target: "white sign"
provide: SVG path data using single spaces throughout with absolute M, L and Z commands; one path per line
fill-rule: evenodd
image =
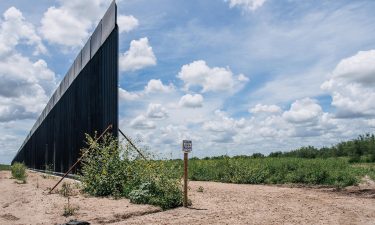
M 182 150 L 185 152 L 191 152 L 192 150 L 192 141 L 190 140 L 183 140 L 182 145 Z

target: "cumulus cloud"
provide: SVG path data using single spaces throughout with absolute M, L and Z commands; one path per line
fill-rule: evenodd
M 42 42 L 41 38 L 37 34 L 35 28 L 31 23 L 27 22 L 23 16 L 21 11 L 14 7 L 7 9 L 3 15 L 4 20 L 1 22 L 0 33 L 0 57 L 2 57 L 9 53 L 13 51 L 16 45 L 20 43 L 24 43 L 28 45 L 34 46 L 35 48 L 34 54 L 36 55 L 40 53 L 46 53 L 47 51 L 45 47 Z
M 143 115 L 139 115 L 130 122 L 130 126 L 135 129 L 145 130 L 146 129 L 155 129 L 156 127 L 156 126 L 154 122 L 149 120 Z
M 186 90 L 193 86 L 197 86 L 202 87 L 202 92 L 215 91 L 231 91 L 239 87 L 235 86 L 239 83 L 243 83 L 248 81 L 248 78 L 243 75 L 244 74 L 239 75 L 237 79 L 235 79 L 232 72 L 229 68 L 217 67 L 210 68 L 204 60 L 199 60 L 183 66 L 178 74 L 178 78 L 184 81 Z
M 149 96 L 149 94 L 155 94 L 170 93 L 174 91 L 175 89 L 174 85 L 170 83 L 169 85 L 164 85 L 160 79 L 151 79 L 144 88 L 143 90 L 134 92 L 130 92 L 120 87 L 119 88 L 119 97 L 121 100 L 128 101 L 133 101 L 138 100 L 144 97 Z
M 82 0 L 78 1 L 68 0 L 59 0 L 59 6 L 53 6 L 48 8 L 48 9 L 44 14 L 41 23 L 40 32 L 44 38 L 53 44 L 58 44 L 63 46 L 72 47 L 82 46 L 89 36 L 89 32 L 94 28 L 110 3 L 110 0 Z
M 133 71 L 141 69 L 150 66 L 156 65 L 156 58 L 153 51 L 151 45 L 150 47 L 148 39 L 149 38 L 145 37 L 138 40 L 133 40 L 131 41 L 129 50 L 124 53 L 120 55 L 120 63 L 119 61 L 121 71 Z
M 215 117 L 213 120 L 207 121 L 203 123 L 203 129 L 207 131 L 211 132 L 212 137 L 211 139 L 216 142 L 233 142 L 234 138 L 234 137 L 239 131 L 240 130 L 246 126 L 246 121 L 242 118 L 238 120 L 234 119 L 230 117 L 224 112 L 220 110 L 216 110 L 215 113 Z
M 360 51 L 355 55 L 341 60 L 331 74 L 331 78 L 322 84 L 321 88 L 331 94 L 332 98 L 332 104 L 337 110 L 337 117 L 358 117 L 375 116 L 375 106 L 373 103 L 375 100 L 375 90 L 374 86 L 375 82 L 375 67 L 373 62 L 375 61 L 375 50 L 370 50 L 368 51 Z
M 244 82 L 248 82 L 250 79 L 243 74 L 239 74 L 241 75 L 238 75 L 237 80 L 238 78 L 238 81 Z
M 129 92 L 121 88 L 119 88 L 119 97 L 121 100 L 128 101 L 133 101 L 138 99 L 142 96 L 140 94 L 136 93 Z
M 148 106 L 147 113 L 147 117 L 151 118 L 162 119 L 166 118 L 168 117 L 168 113 L 165 107 L 164 108 L 161 104 L 151 103 Z
M 183 96 L 182 96 L 179 102 L 179 105 L 183 107 L 194 108 L 202 107 L 203 103 L 203 96 L 199 94 L 193 94 L 195 95 L 187 94 Z
M 119 31 L 120 33 L 124 32 L 128 32 L 138 27 L 139 23 L 137 19 L 133 16 L 131 15 L 127 16 L 123 15 L 119 15 L 121 16 L 118 16 L 117 21 L 119 27 Z
M 24 44 L 34 46 L 37 53 L 46 51 L 41 41 L 41 38 L 36 34 L 34 26 L 25 20 L 21 12 L 17 9 L 11 6 L 4 14 L 4 19 L 0 24 L 0 90 L 0 121 L 2 122 L 32 118 L 36 117 L 44 107 L 50 95 L 56 86 L 56 80 L 54 72 L 49 69 L 46 62 L 41 59 L 34 61 L 23 55 L 17 51 L 16 46 Z
M 13 104 L 11 105 L 1 105 L 0 108 L 0 122 L 6 122 L 11 121 L 16 119 L 20 120 L 24 119 L 35 118 L 39 115 L 38 114 L 34 112 L 27 111 L 26 108 L 20 105 Z
M 365 86 L 373 86 L 375 83 L 375 63 L 374 65 L 375 57 L 375 50 L 371 50 L 367 51 L 360 51 L 355 55 L 345 59 L 341 60 L 334 70 L 332 74 L 334 78 L 343 80 L 344 81 L 359 83 Z
M 34 118 L 44 107 L 56 85 L 55 75 L 48 67 L 44 60 L 40 60 L 33 62 L 28 58 L 16 53 L 13 55 L 8 57 L 0 62 L 0 113 L 10 114 L 4 117 L 8 120 L 22 119 L 29 118 Z
M 148 93 L 169 93 L 171 92 L 175 89 L 173 85 L 174 84 L 164 85 L 160 79 L 151 79 L 145 87 L 145 92 Z
M 229 4 L 230 8 L 237 7 L 241 7 L 246 10 L 253 11 L 254 11 L 262 6 L 266 1 L 267 0 L 225 0 L 230 3 Z
M 290 110 L 283 113 L 283 117 L 288 121 L 294 123 L 299 123 L 310 122 L 318 118 L 318 116 L 322 114 L 323 112 L 321 106 L 314 100 L 309 98 L 305 98 L 300 100 L 296 100 L 291 106 Z
M 249 109 L 249 112 L 252 113 L 277 113 L 281 112 L 281 108 L 279 106 L 275 105 L 268 105 L 258 104 L 253 107 L 254 108 Z

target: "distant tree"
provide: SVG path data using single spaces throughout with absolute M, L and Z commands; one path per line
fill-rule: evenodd
M 253 158 L 264 158 L 265 156 L 261 153 L 255 153 L 250 157 Z
M 284 154 L 280 151 L 276 151 L 278 152 L 271 152 L 268 157 L 280 157 Z

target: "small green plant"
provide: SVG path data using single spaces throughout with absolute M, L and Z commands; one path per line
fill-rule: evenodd
M 197 192 L 204 192 L 204 190 L 203 186 L 199 186 L 197 190 Z
M 26 183 L 27 175 L 26 170 L 26 166 L 22 163 L 14 163 L 11 167 L 11 169 L 12 177 L 22 182 L 22 183 Z
M 74 215 L 75 213 L 79 208 L 80 207 L 75 207 L 70 204 L 70 195 L 71 197 L 73 193 L 73 189 L 71 184 L 67 182 L 64 182 L 59 192 L 63 197 L 67 198 L 67 204 L 64 205 L 64 209 L 63 216 L 67 217 L 70 216 Z
M 59 192 L 63 197 L 67 197 L 68 198 L 72 195 L 73 191 L 73 190 L 70 183 L 67 182 L 63 182 L 61 189 L 60 188 Z
M 69 202 L 68 200 L 68 204 L 64 205 L 64 209 L 63 216 L 68 217 L 74 215 L 76 212 L 77 211 L 79 210 L 79 207 L 74 207 L 69 204 Z

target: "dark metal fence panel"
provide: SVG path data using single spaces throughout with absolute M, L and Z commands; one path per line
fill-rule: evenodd
M 64 78 L 43 112 L 35 124 L 12 162 L 24 162 L 28 167 L 36 169 L 45 169 L 46 164 L 56 172 L 65 172 L 76 161 L 80 154 L 80 150 L 84 145 L 85 133 L 92 135 L 96 132 L 102 132 L 109 124 L 113 125 L 113 135 L 117 136 L 118 124 L 118 29 L 117 24 L 102 44 L 101 23 L 96 30 L 76 59 Z M 87 61 L 88 54 L 91 59 Z

